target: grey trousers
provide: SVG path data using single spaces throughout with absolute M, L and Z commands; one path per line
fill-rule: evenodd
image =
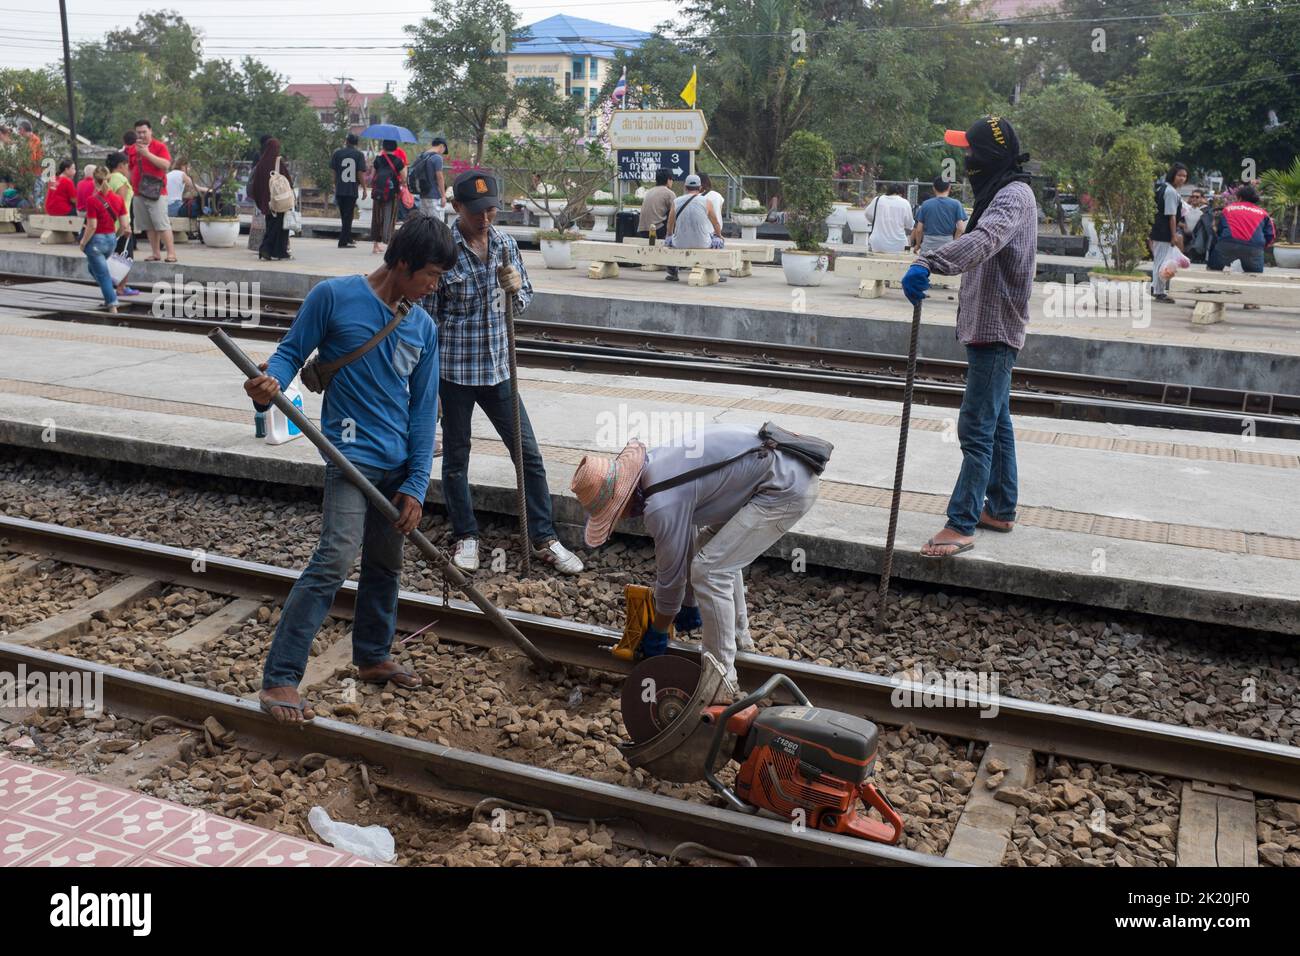
M 1160 275 L 1160 269 L 1165 257 L 1169 254 L 1173 243 L 1152 240 L 1152 252 L 1153 274 L 1151 289 L 1152 295 L 1163 295 L 1167 289 L 1165 281 Z
M 691 561 L 690 588 L 702 619 L 701 639 L 703 647 L 725 667 L 727 680 L 736 684 L 735 660 L 738 636 L 742 644 L 751 644 L 745 599 L 743 570 L 778 540 L 806 514 L 816 499 L 820 479 L 810 474 L 808 485 L 777 497 L 757 494 L 715 533 L 701 532 L 697 535 L 697 548 Z

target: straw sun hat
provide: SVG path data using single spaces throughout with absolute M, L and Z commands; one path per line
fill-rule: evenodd
M 598 547 L 607 541 L 638 483 L 646 459 L 646 447 L 639 441 L 633 438 L 616 458 L 587 455 L 582 459 L 573 476 L 570 488 L 588 515 L 584 536 L 587 547 Z

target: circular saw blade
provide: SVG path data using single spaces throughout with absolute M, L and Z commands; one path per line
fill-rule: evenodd
M 666 728 L 678 717 L 693 695 L 699 681 L 701 670 L 699 665 L 690 659 L 674 655 L 662 655 L 644 660 L 630 673 L 622 688 L 621 710 L 626 730 L 634 744 L 641 744 L 653 738 Z

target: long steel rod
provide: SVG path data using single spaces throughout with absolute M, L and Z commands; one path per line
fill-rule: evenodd
M 454 565 L 447 554 L 432 543 L 416 528 L 406 535 L 418 549 L 442 568 L 442 574 L 480 609 L 494 627 L 508 638 L 538 666 L 549 669 L 554 666 L 553 662 L 533 645 L 507 618 L 470 583 L 469 578 Z M 301 411 L 286 399 L 282 392 L 277 392 L 272 401 L 346 478 L 361 490 L 370 504 L 388 520 L 395 523 L 400 517 L 398 510 L 311 422 Z M 208 337 L 250 379 L 262 374 L 257 365 L 222 329 L 214 329 Z
M 911 328 L 901 415 L 894 481 L 885 546 L 878 589 L 879 599 L 877 606 L 877 625 L 883 625 L 885 618 L 885 607 L 892 570 L 897 525 L 901 502 L 901 496 L 917 360 L 918 343 L 922 304 L 919 300 L 914 304 Z
M 501 289 L 498 275 L 498 290 L 503 294 L 504 318 L 506 326 L 514 432 L 511 449 L 514 460 L 516 481 L 516 505 L 518 513 L 522 572 L 527 577 L 531 572 L 531 541 L 529 533 L 523 456 L 522 425 L 523 412 L 519 386 L 514 309 L 514 295 Z

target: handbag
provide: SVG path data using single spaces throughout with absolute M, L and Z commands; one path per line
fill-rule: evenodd
M 279 170 L 282 157 L 277 156 L 274 170 L 269 174 L 268 187 L 268 209 L 273 213 L 286 213 L 294 208 L 295 200 L 293 189 L 288 180 Z
M 162 194 L 164 179 L 161 177 L 153 176 L 142 172 L 138 189 L 136 193 L 146 200 L 157 200 Z
M 114 286 L 120 284 L 128 275 L 133 265 L 133 258 L 123 253 L 113 253 L 107 260 L 107 267 Z
M 408 300 L 402 299 L 398 305 L 393 318 L 377 333 L 356 350 L 330 362 L 322 362 L 318 355 L 304 365 L 300 374 L 301 382 L 312 392 L 323 393 L 328 387 L 333 378 L 341 369 L 365 355 L 396 329 L 408 313 L 412 306 Z

